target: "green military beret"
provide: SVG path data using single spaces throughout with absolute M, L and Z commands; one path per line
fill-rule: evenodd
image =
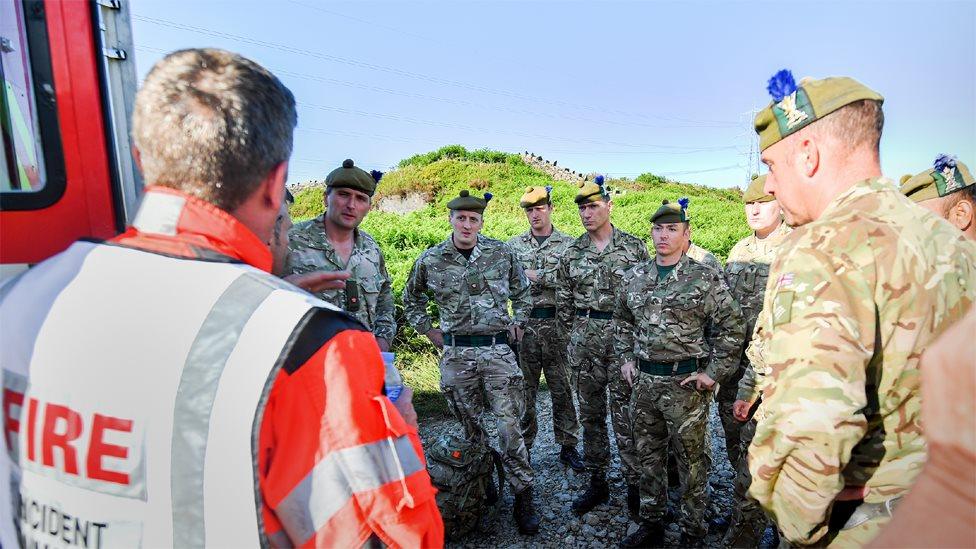
M 687 208 L 690 201 L 687 197 L 679 199 L 678 204 L 674 204 L 665 199 L 660 207 L 650 219 L 651 223 L 661 224 L 686 222 L 690 219 L 687 214 Z
M 460 191 L 459 196 L 451 200 L 446 206 L 452 210 L 459 210 L 470 211 L 482 214 L 493 195 L 490 193 L 484 193 L 484 198 L 475 197 L 470 195 L 469 191 L 465 189 Z
M 538 187 L 531 186 L 526 188 L 525 194 L 520 198 L 520 206 L 523 208 L 528 208 L 551 203 L 551 199 L 550 197 L 552 186 Z
M 764 187 L 767 175 L 755 176 L 743 195 L 743 200 L 746 204 L 754 202 L 767 202 L 775 200 L 774 196 L 765 192 Z
M 326 178 L 327 187 L 334 188 L 348 188 L 363 192 L 372 197 L 375 192 L 377 184 L 382 177 L 383 173 L 376 170 L 373 170 L 369 173 L 355 166 L 352 159 L 343 160 L 342 167 L 337 168 L 328 174 Z
M 757 114 L 754 123 L 755 129 L 760 138 L 760 149 L 764 150 L 789 135 L 849 104 L 862 100 L 870 100 L 882 102 L 884 97 L 853 79 L 846 77 L 832 77 L 816 80 L 806 78 L 801 80 L 798 87 L 791 72 L 784 69 L 775 74 L 769 81 L 767 88 L 773 100 L 768 106 Z
M 577 204 L 609 200 L 609 194 L 604 185 L 604 175 L 597 175 L 593 182 L 585 181 L 578 184 L 580 189 L 574 199 Z
M 948 155 L 939 155 L 935 160 L 933 168 L 912 177 L 907 180 L 902 180 L 901 192 L 915 202 L 919 202 L 935 198 L 942 197 L 965 188 L 976 183 L 971 173 L 965 164 Z

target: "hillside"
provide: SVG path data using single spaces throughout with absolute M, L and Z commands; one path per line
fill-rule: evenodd
M 583 232 L 573 198 L 578 188 L 568 183 L 559 181 L 525 162 L 522 156 L 491 151 L 469 151 L 456 145 L 406 159 L 383 177 L 374 199 L 374 208 L 361 227 L 375 237 L 383 249 L 393 283 L 401 329 L 394 344 L 405 378 L 417 391 L 418 413 L 440 412 L 443 400 L 439 395 L 436 359 L 432 347 L 412 330 L 403 326 L 401 294 L 413 261 L 427 248 L 445 239 L 450 232 L 446 205 L 462 188 L 493 192 L 494 197 L 485 213 L 484 235 L 504 240 L 527 230 L 527 222 L 517 202 L 527 185 L 553 185 L 554 223 L 559 229 L 575 236 Z M 618 228 L 644 238 L 651 249 L 649 218 L 665 198 L 674 201 L 683 196 L 689 197 L 694 241 L 724 259 L 733 245 L 748 233 L 739 190 L 716 189 L 672 181 L 645 173 L 635 180 L 610 180 L 607 185 L 614 191 L 612 221 Z M 304 187 L 298 193 L 291 212 L 296 221 L 320 215 L 323 210 L 323 187 Z M 409 196 L 427 205 L 408 213 L 395 213 L 378 209 L 386 202 Z

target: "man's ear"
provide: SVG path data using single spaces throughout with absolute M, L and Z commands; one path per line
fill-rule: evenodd
M 797 147 L 797 162 L 802 174 L 809 179 L 816 174 L 819 168 L 820 156 L 819 146 L 814 138 L 808 137 L 801 140 Z
M 962 231 L 966 231 L 976 223 L 976 209 L 971 201 L 965 198 L 958 201 L 951 209 L 948 217 L 948 221 Z M 957 191 L 960 192 L 967 192 L 965 191 Z
M 261 193 L 261 199 L 265 206 L 279 212 L 285 197 L 285 183 L 287 178 L 288 166 L 288 162 L 286 161 L 275 166 L 261 183 L 259 189 Z
M 132 156 L 135 163 L 136 167 L 140 173 L 142 173 L 141 152 L 135 144 L 132 144 L 131 149 Z

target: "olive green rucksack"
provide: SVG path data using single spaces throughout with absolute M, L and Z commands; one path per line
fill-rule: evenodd
M 456 540 L 476 529 L 484 530 L 494 516 L 499 492 L 504 485 L 504 476 L 500 456 L 486 444 L 474 444 L 457 435 L 449 434 L 440 438 L 427 454 L 429 474 L 433 484 L 437 489 L 436 502 L 443 518 L 445 537 L 450 540 Z M 492 470 L 497 471 L 498 489 L 493 488 Z

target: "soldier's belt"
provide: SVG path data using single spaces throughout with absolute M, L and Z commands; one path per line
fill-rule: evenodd
M 891 517 L 895 509 L 903 496 L 899 496 L 886 501 L 877 503 L 861 503 L 853 512 L 841 530 L 847 530 L 858 526 L 873 519 Z
M 697 371 L 698 363 L 698 359 L 692 358 L 679 361 L 669 362 L 655 362 L 638 359 L 638 365 L 641 372 L 646 373 L 650 375 L 665 376 L 689 374 Z
M 472 347 L 477 347 L 490 346 L 498 344 L 508 344 L 508 337 L 506 332 L 500 332 L 494 335 L 472 335 L 454 334 L 448 333 L 444 334 L 444 344 L 447 346 Z
M 585 317 L 595 319 L 607 320 L 611 320 L 613 316 L 612 312 L 607 312 L 590 309 L 576 309 L 576 317 Z
M 556 307 L 533 307 L 530 312 L 529 318 L 537 319 L 541 319 L 554 318 L 556 315 Z

